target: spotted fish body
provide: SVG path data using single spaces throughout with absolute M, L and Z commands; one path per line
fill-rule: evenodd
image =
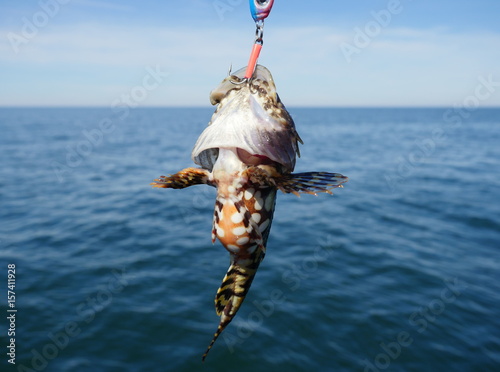
M 302 143 L 292 119 L 278 97 L 272 76 L 265 67 L 258 65 L 250 82 L 243 79 L 245 68 L 227 77 L 210 95 L 210 100 L 217 108 L 208 126 L 200 136 L 193 149 L 192 158 L 202 168 L 188 168 L 167 177 L 163 176 L 155 180 L 152 186 L 166 188 L 183 188 L 198 184 L 207 184 L 218 188 L 213 217 L 212 242 L 218 239 L 230 253 L 230 266 L 216 295 L 215 302 L 216 313 L 220 316 L 219 326 L 205 354 L 203 360 L 225 327 L 229 324 L 240 307 L 250 287 L 259 266 L 264 257 L 274 212 L 277 190 L 293 194 L 325 192 L 331 193 L 330 189 L 341 186 L 348 178 L 338 173 L 314 172 L 293 174 L 296 158 L 299 154 L 298 143 Z

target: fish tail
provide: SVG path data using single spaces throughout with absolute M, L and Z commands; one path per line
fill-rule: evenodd
M 237 257 L 231 253 L 231 264 L 215 297 L 215 306 L 217 315 L 221 316 L 220 322 L 212 340 L 202 358 L 203 362 L 207 355 L 221 333 L 232 320 L 242 304 L 254 278 L 260 263 L 264 257 L 265 253 L 264 247 L 258 246 L 253 254 L 247 257 Z

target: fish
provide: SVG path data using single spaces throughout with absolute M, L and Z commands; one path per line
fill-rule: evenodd
M 340 173 L 318 172 L 292 173 L 295 167 L 296 157 L 300 157 L 299 144 L 303 144 L 291 116 L 279 98 L 271 72 L 265 66 L 257 65 L 251 78 L 244 79 L 246 67 L 228 75 L 210 94 L 210 102 L 217 107 L 209 123 L 197 140 L 192 151 L 192 159 L 199 167 L 186 168 L 177 173 L 155 179 L 151 185 L 157 188 L 183 189 L 190 186 L 204 184 L 217 188 L 212 227 L 212 244 L 218 239 L 229 253 L 230 266 L 215 296 L 215 310 L 220 319 L 216 332 L 202 358 L 203 362 L 219 336 L 232 320 L 244 301 L 265 254 L 273 217 L 278 190 L 286 194 L 304 194 L 331 193 L 332 189 L 339 187 L 349 179 Z

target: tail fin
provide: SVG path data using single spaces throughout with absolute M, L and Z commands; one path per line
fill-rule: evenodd
M 231 254 L 231 264 L 216 295 L 215 301 L 216 313 L 221 316 L 220 322 L 212 340 L 202 358 L 202 361 L 204 361 L 208 353 L 226 326 L 230 323 L 242 304 L 255 276 L 257 270 L 265 254 L 265 247 L 259 246 L 251 256 L 243 258 Z

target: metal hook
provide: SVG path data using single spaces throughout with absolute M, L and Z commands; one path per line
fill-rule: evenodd
M 245 83 L 248 79 L 244 78 L 239 81 L 234 81 L 235 78 L 240 79 L 236 76 L 232 76 L 232 63 L 229 68 L 228 75 L 228 76 L 233 78 L 234 79 L 230 79 L 229 82 L 234 85 L 241 85 Z
M 248 82 L 249 80 L 246 78 L 242 78 L 241 80 L 237 81 L 233 79 L 230 79 L 229 82 L 234 85 L 242 85 Z M 238 79 L 241 79 L 236 76 L 230 76 Z

